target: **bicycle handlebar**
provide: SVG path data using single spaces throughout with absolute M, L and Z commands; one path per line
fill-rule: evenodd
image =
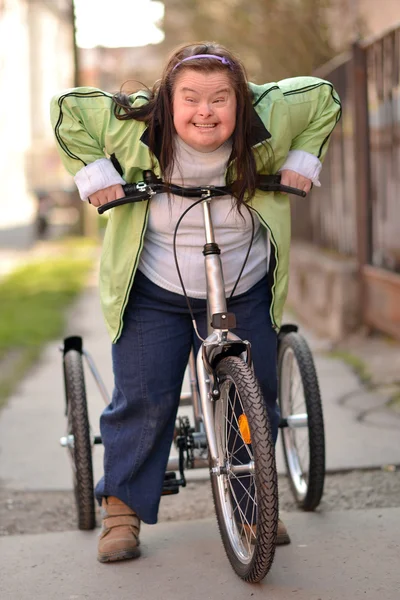
M 154 195 L 158 193 L 170 193 L 176 195 L 192 198 L 208 197 L 212 198 L 231 194 L 231 186 L 212 186 L 190 187 L 183 187 L 172 184 L 168 185 L 161 181 L 148 183 L 142 182 L 131 184 L 126 184 L 122 186 L 125 194 L 125 197 L 111 201 L 103 205 L 98 207 L 98 213 L 101 214 L 110 209 L 124 204 L 148 200 Z M 276 175 L 271 175 L 261 176 L 257 188 L 263 191 L 275 192 L 279 192 L 296 195 L 304 197 L 308 194 L 302 190 L 280 184 L 281 177 L 279 173 Z

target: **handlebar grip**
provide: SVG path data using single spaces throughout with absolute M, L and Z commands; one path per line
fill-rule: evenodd
M 293 187 L 287 186 L 281 184 L 281 173 L 270 175 L 260 175 L 258 185 L 257 187 L 263 191 L 270 192 L 278 192 L 296 195 L 302 197 L 306 197 L 307 193 L 302 190 Z
M 268 192 L 279 192 L 289 194 L 298 195 L 296 196 L 306 197 L 307 193 L 302 190 L 288 186 L 281 185 L 280 183 L 270 183 L 272 184 L 267 183 L 267 184 L 260 185 L 260 190 Z
M 105 204 L 98 207 L 97 210 L 100 215 L 114 207 L 133 202 L 132 201 L 132 199 L 128 196 L 108 202 Z
M 99 206 L 97 210 L 100 215 L 106 211 L 111 209 L 117 206 L 120 206 L 128 203 L 137 202 L 150 199 L 150 195 L 146 191 L 139 189 L 137 184 L 126 184 L 122 186 L 125 194 L 125 197 L 120 198 L 106 203 L 106 204 Z
M 295 188 L 288 186 L 280 185 L 278 190 L 284 193 L 296 195 L 302 197 L 306 197 L 307 193 L 304 191 L 297 188 Z

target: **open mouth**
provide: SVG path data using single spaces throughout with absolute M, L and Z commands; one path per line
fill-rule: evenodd
M 217 125 L 216 123 L 208 124 L 204 124 L 194 123 L 194 125 L 196 128 L 205 130 L 208 129 L 208 130 L 211 129 L 215 128 Z

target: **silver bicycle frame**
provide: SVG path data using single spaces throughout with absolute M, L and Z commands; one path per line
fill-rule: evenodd
M 205 254 L 205 263 L 207 295 L 208 336 L 201 346 L 196 359 L 196 367 L 202 412 L 202 419 L 207 437 L 209 453 L 211 460 L 211 468 L 218 468 L 218 452 L 214 426 L 214 402 L 211 391 L 212 385 L 212 375 L 208 372 L 204 363 L 203 354 L 204 351 L 209 361 L 222 349 L 223 345 L 230 341 L 242 341 L 227 329 L 212 329 L 211 324 L 211 316 L 218 313 L 227 313 L 227 306 L 221 258 L 218 253 Z M 215 244 L 215 239 L 211 213 L 211 198 L 208 191 L 204 191 L 203 214 L 206 244 Z

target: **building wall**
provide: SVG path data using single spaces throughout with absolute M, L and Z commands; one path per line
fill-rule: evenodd
M 26 156 L 26 173 L 30 189 L 49 190 L 72 187 L 72 180 L 66 173 L 59 160 L 49 119 L 49 103 L 52 96 L 57 92 L 74 86 L 74 76 L 73 34 L 69 0 L 64 0 L 53 2 L 53 6 L 58 4 L 58 10 L 49 10 L 48 3 L 37 1 L 29 3 L 30 78 L 31 94 L 30 112 L 31 122 L 31 144 Z
M 2 192 L 0 196 L 0 227 L 7 227 L 15 224 L 30 217 L 33 209 L 32 202 L 27 191 L 24 157 L 30 145 L 30 116 L 29 53 L 28 12 L 26 3 L 15 0 L 9 0 L 4 3 L 0 15 L 0 142 L 1 146 L 0 177 Z
M 0 4 L 0 145 L 1 149 L 0 176 L 2 191 L 0 198 L 0 230 L 27 225 L 33 220 L 36 206 L 35 189 L 49 189 L 54 185 L 59 185 L 60 178 L 65 177 L 55 150 L 53 134 L 49 122 L 49 99 L 59 89 L 72 86 L 74 70 L 73 61 L 73 38 L 70 14 L 70 0 L 56 0 L 50 3 L 39 0 L 3 0 Z
M 161 45 L 146 45 L 148 46 L 114 48 L 98 47 L 79 50 L 80 64 L 80 84 L 87 86 L 98 87 L 103 90 L 112 93 L 117 92 L 123 84 L 126 91 L 132 91 L 146 85 L 151 87 L 155 80 L 159 78 L 165 56 L 161 53 Z

